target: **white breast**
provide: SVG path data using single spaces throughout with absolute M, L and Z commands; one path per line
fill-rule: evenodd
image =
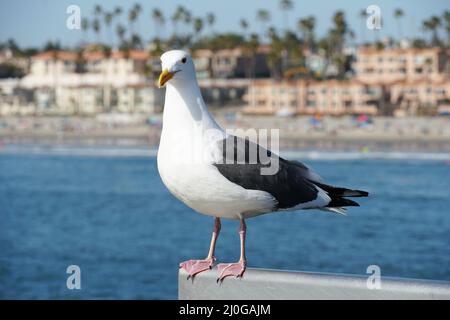
M 170 149 L 162 143 L 158 153 L 158 169 L 163 182 L 172 194 L 191 208 L 203 214 L 218 217 L 233 219 L 254 216 L 258 214 L 272 211 L 276 203 L 276 201 L 273 196 L 266 192 L 257 190 L 247 190 L 223 177 L 215 166 L 209 163 L 203 162 L 188 162 L 184 163 L 180 159 L 181 154 L 175 151 L 173 145 Z M 173 156 L 178 153 L 178 157 Z

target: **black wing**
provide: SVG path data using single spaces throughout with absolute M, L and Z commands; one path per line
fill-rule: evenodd
M 222 175 L 232 182 L 237 184 L 246 189 L 266 191 L 276 198 L 278 202 L 277 208 L 281 209 L 286 208 L 290 208 L 302 203 L 311 201 L 317 198 L 318 192 L 313 183 L 306 178 L 307 168 L 300 163 L 292 163 L 272 153 L 268 150 L 246 139 L 246 140 L 234 136 L 230 136 L 226 139 L 220 141 L 218 146 L 221 150 L 223 157 L 222 162 L 214 164 Z M 278 169 L 275 174 L 267 175 L 262 174 L 262 168 L 268 168 L 278 161 Z
M 227 139 L 222 140 L 218 142 L 218 146 L 221 150 L 222 157 L 222 161 L 214 164 L 218 169 L 220 173 L 230 181 L 246 189 L 257 190 L 268 192 L 278 201 L 277 209 L 285 209 L 294 207 L 300 204 L 315 200 L 318 194 L 317 185 L 327 192 L 332 199 L 329 205 L 330 207 L 359 205 L 355 202 L 341 197 L 346 196 L 367 196 L 366 192 L 341 188 L 337 188 L 321 183 L 312 180 L 310 171 L 307 166 L 297 161 L 289 161 L 282 158 L 257 144 L 245 139 L 230 135 Z M 262 168 L 268 168 L 273 164 L 278 164 L 278 170 L 273 174 L 262 174 Z

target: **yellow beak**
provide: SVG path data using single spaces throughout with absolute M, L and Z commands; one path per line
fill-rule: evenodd
M 164 86 L 170 79 L 172 79 L 175 73 L 174 72 L 170 72 L 166 69 L 164 69 L 160 75 L 158 84 L 160 88 Z

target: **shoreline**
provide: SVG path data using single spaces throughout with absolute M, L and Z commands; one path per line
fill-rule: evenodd
M 223 109 L 212 111 L 218 123 L 233 134 L 242 135 L 247 134 L 246 129 L 259 134 L 259 129 L 278 130 L 280 139 L 279 144 L 280 149 L 336 151 L 348 150 L 359 151 L 402 151 L 425 152 L 450 152 L 450 118 L 423 117 L 403 118 L 376 117 L 367 123 L 359 123 L 350 117 L 324 117 L 318 122 L 307 116 L 282 118 L 273 116 L 249 116 Z M 16 117 L 0 118 L 0 145 L 18 144 L 27 145 L 65 145 L 131 147 L 158 148 L 162 124 L 161 114 L 149 116 L 143 115 L 124 115 L 101 115 L 89 118 L 75 117 Z M 240 132 L 235 130 L 245 130 Z
M 157 156 L 157 147 L 141 146 L 105 146 L 93 145 L 41 144 L 11 144 L 0 147 L 0 156 L 9 155 L 58 156 L 106 157 L 122 158 L 131 157 L 136 157 L 153 158 Z M 327 150 L 305 149 L 280 149 L 277 153 L 281 156 L 287 159 L 306 160 L 337 160 L 349 161 L 356 160 L 387 160 L 410 161 L 434 161 L 443 162 L 450 164 L 450 152 L 392 151 L 370 151 L 348 150 Z
M 450 152 L 450 139 L 442 137 L 414 137 L 408 136 L 402 137 L 382 136 L 378 135 L 358 136 L 335 136 L 315 134 L 310 136 L 287 137 L 282 135 L 280 138 L 280 149 L 284 149 L 307 150 L 311 149 L 325 151 L 363 150 L 370 151 L 403 151 L 426 152 Z M 159 140 L 159 134 L 153 133 L 131 133 L 125 134 L 114 132 L 104 132 L 83 134 L 77 133 L 23 133 L 5 134 L 0 134 L 0 144 L 5 145 L 46 145 L 112 147 L 134 147 L 157 148 Z

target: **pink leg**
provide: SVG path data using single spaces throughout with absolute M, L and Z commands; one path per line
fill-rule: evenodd
M 223 263 L 218 265 L 219 276 L 217 281 L 223 281 L 225 277 L 230 276 L 242 277 L 245 271 L 246 267 L 245 245 L 246 231 L 246 225 L 243 219 L 240 222 L 240 227 L 239 231 L 240 239 L 240 250 L 241 252 L 239 261 L 236 263 Z
M 199 273 L 211 269 L 216 259 L 214 255 L 216 242 L 220 232 L 221 226 L 220 218 L 215 218 L 215 220 L 209 252 L 207 257 L 203 260 L 190 260 L 180 263 L 180 268 L 182 268 L 189 274 L 188 278 L 193 277 Z

